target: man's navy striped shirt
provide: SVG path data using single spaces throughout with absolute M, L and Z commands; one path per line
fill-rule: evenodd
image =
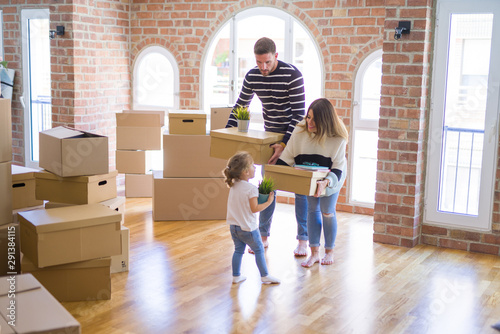
M 254 94 L 258 96 L 262 103 L 264 123 L 265 131 L 276 132 L 285 134 L 283 141 L 286 144 L 296 125 L 303 117 L 305 113 L 305 101 L 304 82 L 301 72 L 294 66 L 278 60 L 277 68 L 267 76 L 263 76 L 257 66 L 246 74 L 241 92 L 234 108 L 238 106 L 249 106 Z M 231 113 L 226 127 L 236 127 L 237 123 L 233 113 Z

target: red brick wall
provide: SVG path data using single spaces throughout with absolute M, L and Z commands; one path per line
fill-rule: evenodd
M 419 241 L 423 209 L 426 137 L 428 101 L 427 99 L 429 86 L 432 15 L 432 0 L 408 2 L 408 6 L 404 7 L 405 1 L 391 1 L 391 7 L 386 8 L 385 28 L 383 48 L 383 69 L 379 131 L 376 200 L 374 219 L 374 241 L 409 247 L 415 246 Z M 411 33 L 398 40 L 394 39 L 394 29 L 400 21 L 411 21 Z
M 104 135 L 110 136 L 110 165 L 114 167 L 115 131 L 114 113 L 130 107 L 130 83 L 129 18 L 130 6 L 128 0 L 89 0 L 41 1 L 42 5 L 33 5 L 34 1 L 20 1 L 10 0 L 9 4 L 1 6 L 4 13 L 4 30 L 5 58 L 9 63 L 9 68 L 16 68 L 15 86 L 13 100 L 13 161 L 24 165 L 24 118 L 22 106 L 18 101 L 22 94 L 21 47 L 21 10 L 31 8 L 50 8 L 50 30 L 59 25 L 65 26 L 66 31 L 64 36 L 59 36 L 51 41 L 52 126 L 66 125 Z

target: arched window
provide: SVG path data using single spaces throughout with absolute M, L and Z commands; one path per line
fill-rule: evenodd
M 162 47 L 158 46 L 151 46 L 142 51 L 137 58 L 135 62 L 133 74 L 133 108 L 137 110 L 158 109 L 179 109 L 179 72 L 177 64 L 172 54 Z
M 323 96 L 323 68 L 319 52 L 315 43 L 309 32 L 293 17 L 284 11 L 267 7 L 260 7 L 246 10 L 237 14 L 222 27 L 212 41 L 205 57 L 203 77 L 203 108 L 209 115 L 211 105 L 234 105 L 239 95 L 245 74 L 256 65 L 253 49 L 255 42 L 262 37 L 269 37 L 277 44 L 278 59 L 294 65 L 300 70 L 304 77 L 306 98 L 306 108 L 315 99 Z M 250 108 L 252 115 L 252 126 L 256 125 L 262 127 L 263 122 L 260 102 L 258 98 L 253 98 Z
M 355 79 L 354 103 L 353 114 L 351 150 L 350 183 L 349 202 L 356 205 L 373 207 L 375 200 L 375 188 L 376 182 L 377 160 L 378 126 L 380 103 L 381 87 L 382 65 L 382 50 L 377 50 L 370 54 L 361 64 Z

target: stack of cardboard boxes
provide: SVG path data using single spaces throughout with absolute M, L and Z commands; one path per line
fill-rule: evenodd
M 8 254 L 9 235 L 18 237 L 17 225 L 13 224 L 12 213 L 12 177 L 11 170 L 12 148 L 12 134 L 11 111 L 11 101 L 8 99 L 0 99 L 0 249 L 2 256 Z M 5 258 L 0 260 L 0 276 L 7 275 L 7 272 L 19 272 L 20 267 L 18 261 L 13 261 L 14 268 L 9 268 L 7 259 Z M 16 242 L 13 255 L 19 260 L 19 243 Z
M 39 164 L 44 170 L 35 172 L 35 200 L 47 201 L 44 209 L 22 211 L 18 213 L 20 232 L 21 249 L 23 256 L 21 268 L 24 273 L 31 273 L 60 301 L 74 301 L 107 299 L 111 298 L 111 272 L 128 271 L 129 230 L 122 225 L 125 198 L 117 197 L 116 176 L 118 171 L 109 171 L 108 146 L 108 138 L 83 131 L 65 127 L 57 127 L 40 133 L 40 159 Z
M 152 159 L 153 151 L 157 150 L 161 150 L 161 139 L 162 129 L 164 125 L 165 115 L 165 111 L 136 111 L 125 110 L 116 114 L 117 134 L 116 166 L 119 173 L 125 174 L 125 197 L 152 197 L 153 187 L 152 164 Z
M 0 281 L 0 305 L 5 306 L 0 309 L 0 331 L 7 333 L 81 333 L 81 326 L 73 317 L 32 274 L 21 274 L 20 231 L 18 222 L 13 220 L 13 214 L 21 210 L 30 210 L 43 208 L 35 197 L 34 170 L 11 165 L 12 153 L 12 144 L 11 101 L 7 99 L 0 99 L 0 254 L 2 258 L 0 262 L 0 276 L 4 276 Z M 64 249 L 59 251 L 64 254 Z
M 228 189 L 223 178 L 222 170 L 225 166 L 226 160 L 210 157 L 210 138 L 207 134 L 207 127 L 206 114 L 202 111 L 177 111 L 169 113 L 169 131 L 163 135 L 163 147 L 164 165 L 163 172 L 154 172 L 153 215 L 154 221 L 185 220 L 183 221 L 198 220 L 226 219 Z

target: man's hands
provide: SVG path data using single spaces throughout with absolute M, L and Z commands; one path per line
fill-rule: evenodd
M 281 145 L 282 144 L 276 143 L 269 146 L 272 148 L 273 148 L 274 152 L 270 159 L 269 158 L 268 164 L 274 165 L 277 161 L 281 155 L 284 149 L 285 148 Z

